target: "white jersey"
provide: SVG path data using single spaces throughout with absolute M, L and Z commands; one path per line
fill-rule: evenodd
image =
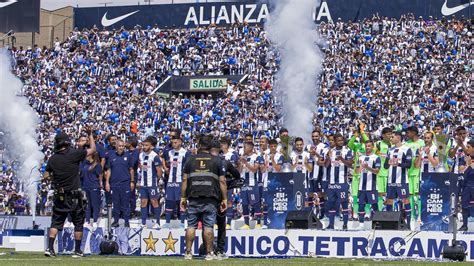
M 388 152 L 384 167 L 387 168 L 388 166 L 388 184 L 409 184 L 408 173 L 413 157 L 411 148 L 404 145 L 403 146 L 390 148 Z M 392 166 L 388 164 L 391 159 L 396 159 L 400 163 L 396 166 Z
M 274 167 L 274 164 L 272 160 L 271 161 L 271 156 L 272 155 L 268 154 L 263 157 L 263 158 L 267 167 L 267 171 L 263 172 L 262 180 L 264 187 L 267 187 L 268 183 L 268 177 L 270 173 L 274 173 L 277 172 Z M 284 160 L 284 156 L 280 153 L 276 152 L 274 156 L 274 160 L 277 165 L 283 165 Z
M 420 172 L 422 173 L 426 172 L 427 173 L 431 173 L 436 172 L 439 166 L 439 164 L 435 166 L 432 165 L 428 158 L 428 153 L 426 153 L 424 149 L 420 149 L 420 156 L 422 159 L 420 168 Z M 433 145 L 430 146 L 429 153 L 433 158 L 438 157 L 437 146 L 433 144 Z
M 373 191 L 377 190 L 376 184 L 377 179 L 377 175 L 374 173 L 366 169 L 362 169 L 361 173 L 360 174 L 359 186 L 359 190 L 366 191 Z M 372 155 L 363 155 L 359 157 L 359 160 L 358 165 L 360 165 L 364 162 L 367 163 L 368 167 L 372 168 L 373 169 L 380 169 L 381 167 L 381 161 L 380 157 L 374 154 L 370 154 Z
M 295 167 L 292 172 L 303 173 L 306 177 L 308 173 L 308 171 L 305 165 L 305 161 L 308 163 L 312 163 L 312 159 L 309 153 L 305 151 L 299 153 L 296 151 L 292 151 L 290 156 L 292 163 Z
M 244 165 L 242 169 L 241 175 L 244 180 L 244 184 L 248 186 L 257 186 L 258 184 L 258 170 L 254 172 L 251 171 Z M 254 153 L 248 156 L 243 156 L 250 165 L 259 164 L 263 162 L 263 159 L 259 156 Z
M 316 163 L 319 161 L 318 156 L 314 156 L 313 159 L 313 170 L 311 174 L 310 175 L 310 180 L 314 179 L 318 180 L 325 180 L 325 178 L 323 179 L 323 175 L 325 174 L 325 170 L 324 172 L 325 167 L 324 166 L 320 166 Z M 320 158 L 325 159 L 329 150 L 326 144 L 322 143 L 319 143 L 316 147 L 316 153 Z M 308 152 L 310 151 L 313 145 L 309 145 L 306 147 Z
M 232 149 L 229 149 L 228 152 L 223 154 L 223 158 L 228 161 L 232 163 L 235 166 L 233 167 L 237 166 L 237 163 L 239 159 L 239 156 L 237 152 Z
M 140 167 L 139 172 L 139 185 L 142 187 L 158 187 L 158 184 L 160 177 L 157 172 L 156 167 L 161 166 L 161 161 L 158 154 L 152 150 L 150 153 L 141 152 L 139 156 L 139 163 Z
M 173 149 L 168 152 L 169 156 L 168 155 L 169 161 L 169 174 L 168 183 L 172 182 L 174 183 L 178 183 L 182 182 L 182 176 L 185 162 L 187 158 L 189 153 L 183 148 L 178 149 L 180 150 L 175 150 Z
M 340 156 L 346 160 L 352 160 L 353 156 L 352 151 L 346 147 L 340 149 L 334 148 L 329 150 L 329 155 L 330 165 L 327 172 L 329 184 L 343 184 L 347 183 L 349 168 L 341 161 L 336 159 Z
M 459 169 L 460 164 L 463 159 L 464 155 L 464 152 L 462 148 L 458 148 L 458 150 L 456 150 L 455 155 L 453 167 L 452 169 L 453 173 L 458 174 L 460 174 Z M 463 141 L 464 146 L 466 146 L 468 141 L 468 139 L 465 139 L 464 143 Z M 452 141 L 454 147 L 453 148 L 456 146 L 456 141 Z

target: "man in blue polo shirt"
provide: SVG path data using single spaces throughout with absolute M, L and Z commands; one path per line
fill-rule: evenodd
M 126 145 L 126 148 L 130 156 L 132 165 L 134 172 L 135 175 L 133 179 L 135 181 L 137 181 L 138 177 L 139 153 L 140 155 L 140 153 L 137 147 L 138 145 L 138 140 L 136 137 L 132 136 L 133 137 L 128 137 Z M 130 210 L 132 218 L 135 214 L 136 208 L 136 190 L 132 188 L 131 192 L 130 201 Z M 136 188 L 136 183 L 135 186 Z
M 134 188 L 134 176 L 133 163 L 130 154 L 125 151 L 125 142 L 119 139 L 116 143 L 116 151 L 109 153 L 106 166 L 107 170 L 105 176 L 106 186 L 105 184 L 106 191 L 111 192 L 113 206 L 112 211 L 114 221 L 112 225 L 114 227 L 118 227 L 119 219 L 121 215 L 125 221 L 125 227 L 129 227 L 130 209 L 130 200 L 131 192 Z

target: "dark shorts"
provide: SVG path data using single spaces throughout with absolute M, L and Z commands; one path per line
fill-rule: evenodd
M 311 181 L 310 179 L 310 188 L 309 192 L 314 193 L 318 193 L 322 192 L 322 185 L 320 180 L 316 179 L 312 179 Z
M 268 195 L 268 188 L 266 187 L 264 187 L 262 193 L 261 199 L 263 204 L 266 204 L 267 202 L 266 198 Z
M 167 185 L 165 193 L 166 193 L 166 200 L 169 201 L 180 201 L 181 197 L 181 187 L 179 183 L 173 183 L 169 182 Z
M 227 201 L 229 202 L 233 202 L 233 190 L 235 189 L 230 189 L 228 190 L 227 191 Z
M 147 199 L 154 200 L 159 198 L 159 192 L 157 187 L 140 187 L 139 190 L 140 195 L 140 199 Z
M 387 198 L 390 199 L 395 199 L 399 198 L 400 199 L 404 199 L 409 198 L 410 195 L 409 190 L 409 185 L 407 184 L 390 184 L 390 182 L 387 186 Z
M 349 186 L 346 182 L 345 184 L 328 184 L 328 191 L 327 189 L 328 197 L 328 201 L 335 202 L 340 202 L 340 203 L 348 201 L 349 195 Z
M 467 209 L 465 208 L 470 208 L 470 206 L 474 206 L 474 187 L 469 187 L 467 186 L 463 188 L 461 199 L 462 208 Z
M 85 210 L 87 202 L 83 198 L 75 197 L 68 195 L 64 196 L 62 199 L 56 194 L 53 201 L 53 210 L 51 222 L 51 228 L 55 228 L 60 231 L 64 230 L 63 229 L 64 223 L 69 215 L 71 216 L 72 222 L 74 225 L 74 232 L 82 232 L 85 219 Z
M 216 224 L 217 206 L 217 202 L 213 203 L 201 203 L 197 201 L 190 200 L 187 210 L 188 228 L 192 228 L 197 229 L 199 220 L 201 221 L 204 228 L 213 229 L 215 222 Z
M 323 193 L 327 193 L 328 191 L 328 181 L 321 181 L 321 190 Z
M 370 204 L 374 204 L 377 203 L 378 199 L 378 192 L 375 190 L 371 190 L 373 191 L 359 191 L 358 194 L 358 203 L 360 206 L 364 205 L 368 203 Z
M 260 203 L 261 200 L 259 187 L 257 186 L 243 186 L 240 194 L 242 205 L 252 205 Z

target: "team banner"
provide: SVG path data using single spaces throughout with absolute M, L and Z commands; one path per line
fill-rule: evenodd
M 301 173 L 269 173 L 268 179 L 269 179 L 267 188 L 268 190 L 265 197 L 265 201 L 268 207 L 268 213 L 267 217 L 268 221 L 268 228 L 275 229 L 285 229 L 285 222 L 288 211 L 297 210 L 304 210 L 305 195 L 304 182 L 305 176 Z
M 95 25 L 99 27 L 119 28 L 123 26 L 130 29 L 138 25 L 144 27 L 157 25 L 161 27 L 187 27 L 206 26 L 213 23 L 219 26 L 231 25 L 237 22 L 241 23 L 245 21 L 251 24 L 263 24 L 271 15 L 274 6 L 270 0 L 250 0 L 233 2 L 213 3 L 178 4 L 99 7 L 75 8 L 75 27 L 81 28 L 89 28 Z M 308 10 L 308 16 L 312 16 L 316 23 L 333 20 L 356 21 L 371 17 L 376 14 L 383 16 L 399 18 L 401 15 L 411 13 L 416 17 L 420 16 L 437 18 L 453 16 L 459 17 L 463 16 L 470 18 L 472 14 L 474 1 L 468 0 L 338 0 L 316 1 L 313 10 Z
M 441 259 L 443 247 L 451 244 L 452 234 L 443 232 L 379 231 L 327 231 L 305 230 L 231 230 L 227 231 L 226 252 L 229 256 L 236 257 L 308 257 L 356 258 L 375 259 Z M 169 256 L 183 255 L 185 251 L 185 231 L 181 229 L 171 230 L 164 230 L 136 229 L 128 230 L 119 228 L 114 230 L 118 235 L 115 240 L 119 243 L 121 254 L 136 255 Z M 83 240 L 83 248 L 86 254 L 97 253 L 98 244 L 102 236 L 102 229 L 97 229 L 94 234 L 85 229 L 87 240 Z M 59 249 L 61 253 L 69 253 L 73 251 L 74 245 L 72 227 L 62 232 L 59 241 L 67 244 L 62 244 Z M 474 261 L 474 239 L 470 233 L 458 234 L 457 238 L 465 248 L 468 254 L 466 260 Z M 196 233 L 196 239 L 193 246 L 193 253 L 197 255 L 199 246 L 202 242 L 200 229 Z
M 422 223 L 419 230 L 426 231 L 448 231 L 450 223 L 451 195 L 455 195 L 457 199 L 458 191 L 458 175 L 451 173 L 423 173 L 421 180 L 420 191 L 422 205 L 421 218 Z
M 10 31 L 19 32 L 39 32 L 40 6 L 40 0 L 0 0 L 0 32 L 6 33 Z

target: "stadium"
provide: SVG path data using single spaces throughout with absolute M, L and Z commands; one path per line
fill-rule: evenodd
M 472 263 L 474 259 L 474 113 L 472 32 L 474 4 L 473 0 L 220 0 L 114 0 L 107 2 L 91 0 L 0 0 L 0 156 L 3 163 L 0 178 L 0 262 L 5 265 L 60 264 L 143 264 L 156 262 L 167 264 L 211 263 L 220 264 L 387 264 Z

